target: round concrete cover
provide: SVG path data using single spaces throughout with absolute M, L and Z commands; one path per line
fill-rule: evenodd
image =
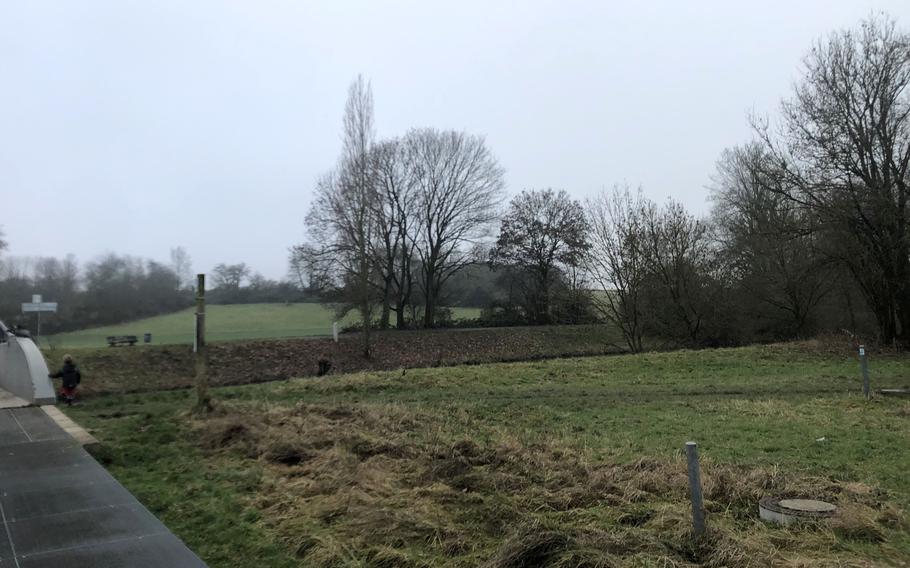
M 836 509 L 835 505 L 823 501 L 804 499 L 787 499 L 779 501 L 779 505 L 784 508 L 797 511 L 822 513 L 834 511 Z

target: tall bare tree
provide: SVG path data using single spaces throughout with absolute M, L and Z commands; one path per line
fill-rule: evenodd
M 424 296 L 424 325 L 432 328 L 444 285 L 449 278 L 474 260 L 473 248 L 480 240 L 489 235 L 493 224 L 498 217 L 498 207 L 503 198 L 504 172 L 481 137 L 453 131 L 441 131 L 433 129 L 411 130 L 404 139 L 408 168 L 413 176 L 416 203 L 415 226 L 411 240 L 420 262 L 421 271 L 420 282 Z
M 333 279 L 339 283 L 349 301 L 358 308 L 363 324 L 363 355 L 368 358 L 371 353 L 371 328 L 374 310 L 373 274 L 375 242 L 380 232 L 377 220 L 378 196 L 374 175 L 372 152 L 374 141 L 373 99 L 370 85 L 359 76 L 350 86 L 343 121 L 343 142 L 342 155 L 337 167 L 317 182 L 315 199 L 305 220 L 312 246 L 298 250 L 311 254 L 308 264 L 318 272 L 334 275 Z
M 640 190 L 634 193 L 627 187 L 616 186 L 610 193 L 603 192 L 586 202 L 586 210 L 590 234 L 590 248 L 585 258 L 585 268 L 598 289 L 593 298 L 594 304 L 603 315 L 620 329 L 629 348 L 635 353 L 643 350 L 644 307 L 642 300 L 642 289 L 648 276 L 649 266 L 646 257 L 645 234 L 645 220 L 655 206 L 643 196 Z
M 771 188 L 818 216 L 818 226 L 844 235 L 841 258 L 857 280 L 878 320 L 881 339 L 887 342 L 910 335 L 910 187 L 907 180 L 910 167 L 910 36 L 885 15 L 866 19 L 858 29 L 838 31 L 816 45 L 804 59 L 805 72 L 792 98 L 782 103 L 783 125 L 779 131 L 772 130 L 765 121 L 755 121 L 756 129 L 777 166 L 771 173 L 785 178 Z
M 551 290 L 556 281 L 565 274 L 571 274 L 579 265 L 588 246 L 587 237 L 588 227 L 583 208 L 563 190 L 556 192 L 548 190 L 524 191 L 512 200 L 508 211 L 502 220 L 498 238 L 490 253 L 490 262 L 492 266 L 502 265 L 514 267 L 522 274 L 516 281 L 521 288 L 528 318 L 535 323 L 550 323 Z

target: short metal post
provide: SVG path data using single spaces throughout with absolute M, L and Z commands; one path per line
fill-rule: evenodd
M 685 449 L 688 465 L 688 476 L 690 491 L 690 497 L 692 505 L 694 533 L 698 536 L 703 536 L 705 532 L 705 522 L 702 490 L 700 478 L 700 471 L 697 444 L 694 442 L 686 442 Z
M 871 400 L 871 393 L 869 376 L 868 371 L 868 364 L 864 345 L 859 345 L 859 352 L 863 377 L 863 392 L 866 400 Z

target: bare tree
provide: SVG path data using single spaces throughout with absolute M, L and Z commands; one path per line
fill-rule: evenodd
M 0 280 L 21 280 L 30 279 L 34 272 L 35 259 L 31 257 L 9 256 L 0 265 Z
M 751 144 L 726 150 L 718 161 L 712 196 L 714 202 L 713 217 L 723 252 L 732 269 L 736 281 L 748 294 L 748 299 L 764 309 L 758 315 L 769 313 L 771 318 L 783 322 L 786 336 L 799 335 L 807 332 L 810 318 L 829 289 L 832 275 L 829 264 L 820 252 L 819 235 L 813 226 L 813 219 L 797 204 L 783 196 L 783 191 L 771 185 L 782 181 L 782 176 L 765 174 L 774 168 L 771 158 L 760 143 Z
M 288 250 L 288 269 L 287 276 L 288 280 L 300 290 L 304 290 L 311 289 L 311 282 L 309 266 L 309 259 L 313 256 L 309 252 L 309 246 L 305 244 L 291 246 Z
M 354 222 L 350 227 L 349 236 L 357 258 L 355 277 L 361 317 L 363 324 L 363 353 L 366 358 L 371 356 L 370 332 L 373 321 L 373 301 L 370 288 L 373 243 L 377 230 L 375 213 L 377 196 L 372 176 L 371 151 L 375 136 L 372 89 L 359 75 L 357 80 L 351 85 L 345 110 L 343 158 L 345 165 L 342 169 L 341 180 L 352 211 L 349 219 Z
M 343 121 L 343 151 L 339 164 L 334 171 L 322 177 L 317 183 L 315 200 L 306 219 L 311 247 L 298 250 L 309 253 L 308 265 L 316 272 L 326 274 L 346 291 L 345 295 L 360 313 L 363 324 L 363 355 L 369 358 L 371 351 L 371 329 L 374 309 L 373 276 L 375 241 L 380 233 L 377 221 L 378 197 L 373 172 L 372 148 L 374 143 L 373 104 L 371 87 L 359 76 L 350 86 Z
M 59 259 L 51 257 L 39 258 L 35 260 L 32 276 L 35 288 L 46 296 L 58 302 L 69 304 L 78 291 L 79 279 L 79 267 L 74 255 L 69 255 L 63 259 Z
M 374 254 L 379 278 L 381 304 L 380 327 L 387 328 L 390 322 L 390 312 L 394 311 L 396 315 L 396 327 L 402 330 L 406 325 L 406 310 L 411 301 L 414 286 L 413 263 L 413 239 L 415 208 L 414 178 L 407 166 L 403 150 L 403 145 L 398 138 L 377 143 L 372 151 L 372 164 L 377 193 L 375 212 L 378 228 L 378 237 L 375 242 Z
M 910 166 L 910 34 L 897 28 L 894 21 L 881 15 L 863 22 L 859 29 L 840 31 L 819 42 L 805 58 L 805 75 L 796 87 L 793 98 L 783 102 L 783 125 L 779 132 L 773 131 L 765 121 L 755 121 L 755 128 L 777 166 L 769 174 L 781 176 L 783 181 L 770 187 L 819 217 L 817 226 L 844 234 L 842 259 L 857 280 L 879 322 L 881 339 L 887 342 L 910 333 L 910 188 L 907 183 Z
M 548 323 L 550 319 L 551 288 L 560 276 L 571 273 L 578 267 L 588 246 L 587 239 L 588 228 L 583 208 L 563 190 L 556 192 L 548 190 L 524 191 L 512 200 L 508 212 L 502 220 L 498 240 L 489 255 L 491 266 L 503 265 L 516 267 L 523 275 L 515 281 L 521 286 L 527 315 L 535 323 Z
M 647 264 L 650 278 L 647 301 L 652 323 L 662 330 L 662 335 L 682 337 L 693 344 L 698 344 L 710 306 L 705 295 L 714 257 L 707 224 L 689 214 L 680 203 L 670 200 L 661 208 L 648 208 L 643 219 L 644 236 L 644 258 Z
M 195 284 L 195 278 L 192 266 L 192 261 L 190 256 L 184 247 L 180 246 L 170 249 L 170 267 L 180 280 L 180 286 L 184 289 L 192 289 Z
M 590 248 L 585 258 L 585 267 L 599 292 L 593 296 L 595 307 L 610 321 L 620 329 L 629 348 L 635 353 L 643 350 L 643 321 L 642 288 L 648 275 L 649 266 L 645 254 L 645 220 L 655 206 L 638 191 L 633 193 L 626 187 L 616 187 L 609 193 L 603 192 L 586 202 L 587 221 L 590 228 Z
M 242 285 L 251 275 L 251 269 L 244 263 L 234 264 L 230 265 L 223 263 L 214 266 L 212 279 L 215 288 L 224 291 L 237 291 Z
M 413 178 L 416 200 L 416 221 L 411 240 L 421 264 L 420 282 L 425 299 L 424 312 L 424 325 L 432 328 L 445 282 L 473 260 L 471 249 L 482 239 L 490 234 L 491 226 L 497 218 L 499 205 L 503 196 L 504 172 L 485 144 L 483 138 L 453 131 L 440 131 L 433 129 L 420 129 L 409 132 L 405 138 L 407 164 Z

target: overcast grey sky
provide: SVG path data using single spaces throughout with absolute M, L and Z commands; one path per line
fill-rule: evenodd
M 197 270 L 207 271 L 218 262 L 245 262 L 271 278 L 285 275 L 287 248 L 304 237 L 303 221 L 316 177 L 335 163 L 347 86 L 359 72 L 373 81 L 378 135 L 392 137 L 418 125 L 481 133 L 506 169 L 509 192 L 546 187 L 562 188 L 581 198 L 621 181 L 642 185 L 652 199 L 675 196 L 696 212 L 706 212 L 709 180 L 721 149 L 748 140 L 747 112 L 773 113 L 799 73 L 801 58 L 815 39 L 882 9 L 910 26 L 910 4 L 907 0 L 586 2 L 556 1 L 398 1 L 0 0 L 0 220 L 14 255 L 76 255 L 84 262 L 108 250 L 167 260 L 170 247 L 186 246 Z

